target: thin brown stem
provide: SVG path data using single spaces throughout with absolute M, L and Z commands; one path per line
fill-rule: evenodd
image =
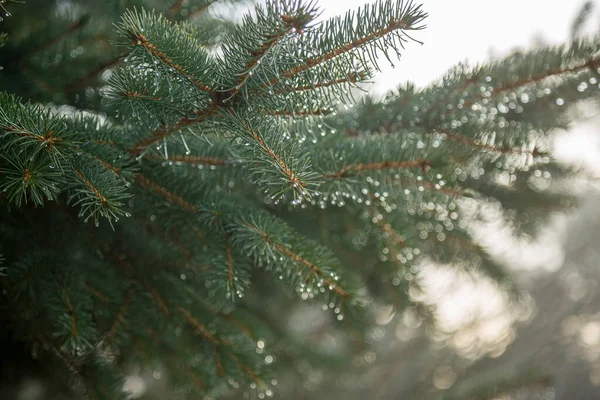
M 256 141 L 259 145 L 265 154 L 267 154 L 273 161 L 279 165 L 284 174 L 291 183 L 297 187 L 305 187 L 308 185 L 299 179 L 295 174 L 287 165 L 281 156 L 274 151 L 271 147 L 267 145 L 261 135 L 253 129 L 245 122 L 242 123 L 244 127 Z
M 370 43 L 377 40 L 394 31 L 400 29 L 408 30 L 412 29 L 404 19 L 391 19 L 387 26 L 366 36 L 354 40 L 344 44 L 339 47 L 319 56 L 307 58 L 304 63 L 289 69 L 281 73 L 280 76 L 273 79 L 266 84 L 266 87 L 271 87 L 277 84 L 283 79 L 287 79 L 326 62 L 343 54 Z
M 223 166 L 231 165 L 231 160 L 224 158 L 205 156 L 183 155 L 169 155 L 168 161 L 185 163 L 190 164 L 206 165 Z M 147 160 L 160 161 L 166 161 L 165 159 L 159 156 L 155 155 L 150 155 L 146 157 Z
M 150 180 L 142 175 L 137 175 L 137 181 L 143 186 L 154 191 L 155 192 L 168 200 L 172 203 L 180 206 L 193 213 L 197 213 L 197 208 L 193 204 L 188 202 L 181 197 L 176 194 L 169 191 L 165 188 Z
M 73 308 L 67 291 L 66 288 L 63 288 L 63 294 L 66 308 L 71 320 L 71 336 L 76 338 L 77 334 L 77 319 Z
M 322 281 L 339 295 L 344 298 L 349 298 L 351 294 L 341 287 L 334 281 L 328 278 L 326 274 L 317 266 L 291 250 L 288 246 L 273 241 L 268 234 L 256 226 L 248 224 L 249 227 L 260 234 L 266 242 L 270 244 L 282 253 L 300 265 L 306 268 L 319 277 Z
M 120 308 L 109 331 L 106 336 L 106 338 L 112 338 L 116 333 L 120 325 L 125 322 L 125 315 L 130 304 L 132 300 L 135 290 L 132 286 L 128 291 Z
M 183 117 L 175 123 L 169 126 L 164 125 L 155 131 L 147 138 L 141 140 L 127 150 L 131 154 L 139 154 L 147 147 L 169 136 L 173 133 L 187 126 L 188 126 L 203 122 L 207 119 L 218 114 L 219 109 L 217 105 L 214 104 L 205 109 L 198 110 L 190 116 Z
M 199 90 L 211 93 L 214 93 L 213 89 L 189 74 L 184 67 L 176 63 L 165 53 L 158 49 L 158 47 L 152 43 L 142 34 L 132 33 L 132 38 L 135 43 L 139 43 L 142 46 L 152 55 L 160 60 L 166 65 L 184 76 L 196 86 Z
M 228 283 L 230 288 L 233 288 L 234 278 L 234 269 L 233 264 L 232 247 L 229 239 L 231 234 L 227 234 L 225 238 L 226 242 L 226 256 L 228 268 Z
M 94 186 L 92 182 L 87 179 L 78 169 L 74 169 L 75 174 L 79 177 L 79 178 L 100 201 L 104 206 L 107 206 L 109 202 L 107 198 L 103 196 L 101 192 Z
M 273 33 L 265 38 L 265 42 L 256 50 L 251 52 L 251 60 L 244 66 L 243 70 L 239 75 L 233 89 L 229 94 L 229 98 L 232 99 L 236 97 L 249 79 L 254 68 L 259 64 L 261 59 L 281 40 L 289 33 L 291 32 L 294 26 L 291 22 L 286 22 L 286 20 L 282 18 L 283 22 L 285 23 L 285 27 L 278 32 Z
M 338 171 L 333 173 L 322 174 L 322 177 L 332 179 L 340 179 L 346 177 L 350 173 L 357 173 L 367 171 L 397 169 L 418 168 L 427 169 L 430 165 L 429 160 L 419 159 L 417 160 L 395 161 L 388 161 L 369 163 L 359 163 L 346 165 Z
M 205 328 L 203 324 L 202 324 L 188 311 L 182 307 L 178 307 L 178 310 L 191 325 L 200 333 L 213 344 L 217 345 L 221 342 Z
M 506 154 L 530 154 L 534 156 L 538 156 L 541 155 L 540 151 L 534 148 L 533 150 L 528 150 L 520 148 L 507 146 L 496 146 L 479 142 L 471 138 L 464 136 L 445 130 L 438 129 L 438 132 L 445 134 L 448 140 L 450 140 L 454 142 L 466 144 L 472 147 L 499 153 Z

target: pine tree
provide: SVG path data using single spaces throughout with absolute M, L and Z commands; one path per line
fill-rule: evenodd
M 2 300 L 3 342 L 33 352 L 47 370 L 79 396 L 91 399 L 124 399 L 123 380 L 132 364 L 166 374 L 177 398 L 210 398 L 250 391 L 260 398 L 273 395 L 278 379 L 309 373 L 297 361 L 343 369 L 354 354 L 364 351 L 376 304 L 393 304 L 397 311 L 412 309 L 425 315 L 431 312 L 414 299 L 421 260 L 445 262 L 496 281 L 518 301 L 518 289 L 509 276 L 472 237 L 468 221 L 499 203 L 522 232 L 532 232 L 549 212 L 573 203 L 570 195 L 555 189 L 572 171 L 557 163 L 550 153 L 553 129 L 568 126 L 574 116 L 571 105 L 595 99 L 600 70 L 597 40 L 576 37 L 566 45 L 515 53 L 504 59 L 477 66 L 459 65 L 424 90 L 407 83 L 380 99 L 358 95 L 373 78 L 382 62 L 395 63 L 414 32 L 424 28 L 426 14 L 421 6 L 408 0 L 380 0 L 319 24 L 319 9 L 313 1 L 268 0 L 235 23 L 210 12 L 217 0 L 72 2 L 65 12 L 58 3 L 32 0 L 13 7 L 0 60 L 0 149 Z M 348 341 L 343 354 L 330 355 L 293 338 L 285 328 L 290 309 L 299 299 L 310 301 L 337 322 L 331 331 Z

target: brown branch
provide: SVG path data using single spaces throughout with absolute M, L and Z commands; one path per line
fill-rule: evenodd
M 41 343 L 48 348 L 52 349 L 67 365 L 74 373 L 78 375 L 81 374 L 81 369 L 71 355 L 63 351 L 53 343 L 49 341 L 40 333 L 38 333 L 37 336 Z
M 430 106 L 424 113 L 423 120 L 426 121 L 430 114 L 434 111 L 440 106 L 448 102 L 448 101 L 453 94 L 459 93 L 465 90 L 472 84 L 476 82 L 477 77 L 473 76 L 464 80 L 462 84 L 457 88 L 453 90 L 448 93 L 443 97 Z
M 256 383 L 261 386 L 264 386 L 264 382 L 255 372 L 239 359 L 236 355 L 232 353 L 231 356 L 240 366 L 245 373 L 250 376 L 251 379 Z
M 124 97 L 131 99 L 139 99 L 157 101 L 162 101 L 163 99 L 164 98 L 145 94 L 139 92 L 131 91 L 126 91 L 117 93 Z
M 78 148 L 84 152 L 91 158 L 106 168 L 110 170 L 116 175 L 120 175 L 121 171 L 119 168 L 111 164 L 92 154 L 81 148 Z
M 298 185 L 306 188 L 307 184 L 299 179 L 295 174 L 286 164 L 280 155 L 278 154 L 264 142 L 263 138 L 255 131 L 245 122 L 242 123 L 244 127 L 258 143 L 263 151 L 274 161 L 280 166 L 283 172 L 287 177 L 289 181 L 297 187 Z
M 339 79 L 321 82 L 318 82 L 314 84 L 296 87 L 292 88 L 291 91 L 297 92 L 323 88 L 328 87 L 339 84 L 348 83 L 355 83 L 364 80 L 367 76 L 367 74 L 363 72 L 351 72 L 348 77 L 339 78 Z
M 392 32 L 399 29 L 410 30 L 411 28 L 404 19 L 391 19 L 387 26 L 362 38 L 356 39 L 317 57 L 307 58 L 304 63 L 289 69 L 281 73 L 280 76 L 273 79 L 266 84 L 266 87 L 271 87 L 277 84 L 283 79 L 287 79 L 292 77 L 350 51 L 357 48 L 379 39 Z
M 356 173 L 365 171 L 380 170 L 395 169 L 420 168 L 427 170 L 430 166 L 430 162 L 427 160 L 419 159 L 417 160 L 395 161 L 387 161 L 371 163 L 364 163 L 350 164 L 345 166 L 337 172 L 333 173 L 322 174 L 322 177 L 333 179 L 340 179 L 346 176 L 347 173 L 352 172 Z
M 69 297 L 66 288 L 63 288 L 63 294 L 66 308 L 71 320 L 71 336 L 74 337 L 77 335 L 77 321 L 76 316 Z
M 267 243 L 271 244 L 278 250 L 296 262 L 309 270 L 323 280 L 324 283 L 329 286 L 339 295 L 344 298 L 350 298 L 350 293 L 345 290 L 338 285 L 337 282 L 330 280 L 324 272 L 316 265 L 312 263 L 293 251 L 288 247 L 282 244 L 273 241 L 268 234 L 256 226 L 254 225 L 247 224 L 247 226 L 259 233 Z
M 230 314 L 226 314 L 220 311 L 210 303 L 202 299 L 199 299 L 204 307 L 206 307 L 209 311 L 218 316 L 227 320 L 237 327 L 241 332 L 255 343 L 257 342 L 257 338 L 253 335 L 249 328 L 235 318 Z
M 84 176 L 78 169 L 74 169 L 75 174 L 79 177 L 79 178 L 90 190 L 100 201 L 104 206 L 107 206 L 109 202 L 107 198 L 103 196 L 97 188 L 86 178 Z
M 220 378 L 221 377 L 225 376 L 225 372 L 222 360 L 217 346 L 215 346 L 214 349 L 214 354 L 215 362 L 217 366 L 217 374 Z
M 242 72 L 240 73 L 232 91 L 229 94 L 229 99 L 235 98 L 249 79 L 252 71 L 259 63 L 261 59 L 265 56 L 268 51 L 275 47 L 275 45 L 289 33 L 291 32 L 294 27 L 292 19 L 281 18 L 285 25 L 285 28 L 280 31 L 267 36 L 265 41 L 256 51 L 251 51 L 250 55 L 252 58 L 244 67 Z
M 87 284 L 85 284 L 85 286 L 86 290 L 99 299 L 103 302 L 108 304 L 109 302 L 110 304 L 110 299 L 105 295 L 96 289 L 95 289 Z
M 285 110 L 281 111 L 277 110 L 272 110 L 262 109 L 263 113 L 267 115 L 276 116 L 296 117 L 317 116 L 324 116 L 332 114 L 334 111 L 327 109 L 305 110 Z
M 179 312 L 183 315 L 186 320 L 194 327 L 207 339 L 212 343 L 216 345 L 219 345 L 219 340 L 214 336 L 196 319 L 192 316 L 190 312 L 186 310 L 182 307 L 178 307 Z
M 171 203 L 176 204 L 184 208 L 193 213 L 197 213 L 197 208 L 193 204 L 188 202 L 176 194 L 169 191 L 165 188 L 150 180 L 142 175 L 138 175 L 136 179 L 141 185 L 147 188 L 152 190 L 163 197 L 170 201 Z
M 596 59 L 592 58 L 584 63 L 576 66 L 565 68 L 553 68 L 539 74 L 537 74 L 525 79 L 515 81 L 503 86 L 494 89 L 493 94 L 495 96 L 516 89 L 516 88 L 538 82 L 550 77 L 563 74 L 577 72 L 584 69 L 597 67 L 600 63 L 600 59 Z M 482 94 L 479 98 L 483 98 Z
M 406 247 L 409 245 L 405 241 L 403 237 L 397 231 L 393 229 L 391 225 L 382 219 L 377 218 L 377 215 L 373 209 L 368 209 L 371 216 L 377 220 L 377 225 L 386 233 L 392 238 L 395 244 L 401 247 Z
M 201 391 L 205 391 L 206 390 L 206 386 L 204 382 L 196 372 L 191 369 L 188 365 L 185 365 L 185 373 L 191 378 L 195 385 L 199 387 Z
M 365 79 L 368 75 L 363 72 L 351 72 L 348 76 L 334 80 L 325 81 L 307 85 L 294 87 L 290 88 L 286 88 L 281 90 L 276 90 L 271 93 L 269 93 L 262 91 L 253 90 L 251 93 L 255 96 L 259 96 L 284 95 L 290 92 L 300 92 L 324 88 L 332 86 L 339 84 L 350 83 L 354 83 L 359 82 Z
M 570 73 L 575 73 L 588 68 L 596 68 L 600 63 L 600 59 L 593 58 L 583 63 L 572 67 L 564 68 L 553 68 L 541 73 L 534 75 L 530 77 L 508 83 L 502 86 L 493 89 L 491 96 L 497 96 L 514 90 L 520 87 L 530 85 L 555 76 Z M 463 108 L 467 108 L 479 101 L 487 97 L 482 94 L 478 94 L 473 100 L 467 101 L 463 104 Z
M 221 166 L 232 165 L 231 160 L 224 158 L 205 156 L 183 155 L 169 155 L 168 160 L 165 159 L 157 155 L 148 155 L 146 159 L 154 161 L 170 161 L 177 162 L 193 164 L 213 165 L 217 166 Z
M 139 154 L 148 146 L 165 138 L 184 127 L 203 122 L 208 118 L 218 113 L 218 105 L 214 104 L 205 109 L 197 110 L 192 116 L 187 116 L 182 118 L 174 124 L 170 126 L 163 125 L 163 126 L 152 133 L 150 137 L 141 140 L 127 150 L 131 154 Z
M 170 311 L 166 304 L 165 300 L 163 298 L 158 292 L 146 279 L 142 279 L 143 283 L 156 301 L 158 305 L 162 312 L 166 315 L 170 315 Z
M 233 288 L 234 278 L 233 258 L 232 253 L 232 247 L 229 239 L 231 235 L 227 234 L 225 238 L 226 242 L 226 255 L 228 267 L 228 282 L 230 287 Z
M 165 64 L 185 77 L 195 85 L 199 90 L 211 93 L 214 93 L 213 89 L 190 75 L 183 66 L 177 64 L 166 54 L 159 50 L 157 46 L 149 42 L 147 38 L 142 34 L 131 32 L 131 36 L 134 42 L 142 46 L 151 54 L 159 59 Z
M 94 143 L 99 144 L 105 145 L 113 147 L 116 147 L 117 145 L 116 143 L 112 141 L 102 140 L 93 140 Z
M 115 335 L 120 324 L 124 322 L 124 316 L 130 304 L 132 299 L 135 292 L 135 290 L 132 286 L 128 291 L 122 304 L 117 314 L 109 332 L 107 333 L 106 338 L 111 338 Z
M 13 133 L 19 136 L 24 137 L 31 138 L 40 142 L 46 145 L 48 153 L 50 152 L 55 145 L 62 141 L 62 138 L 54 136 L 54 131 L 49 130 L 43 135 L 38 134 L 34 133 L 16 125 L 10 125 L 5 128 L 7 132 Z
M 454 133 L 446 130 L 438 129 L 438 132 L 445 134 L 448 140 L 469 145 L 473 147 L 491 151 L 504 154 L 508 154 L 512 153 L 517 154 L 530 154 L 533 156 L 539 156 L 542 154 L 536 147 L 532 150 L 528 150 L 515 147 L 505 146 L 496 146 L 479 142 L 471 138 Z

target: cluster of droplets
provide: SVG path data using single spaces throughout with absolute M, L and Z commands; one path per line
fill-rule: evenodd
M 333 302 L 330 302 L 322 305 L 322 310 L 326 311 L 330 309 L 333 311 L 336 316 L 337 321 L 341 321 L 345 318 L 344 317 L 342 310 L 340 306 Z

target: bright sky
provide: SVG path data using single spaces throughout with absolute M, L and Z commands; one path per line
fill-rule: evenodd
M 424 43 L 423 47 L 415 43 L 409 44 L 399 64 L 393 69 L 387 66 L 373 89 L 378 93 L 384 93 L 401 82 L 409 80 L 422 87 L 442 75 L 451 66 L 466 59 L 477 62 L 487 60 L 492 49 L 497 54 L 501 54 L 517 46 L 526 46 L 532 42 L 534 37 L 540 36 L 550 43 L 558 43 L 566 40 L 569 36 L 570 27 L 575 15 L 586 0 L 417 0 L 429 15 L 426 20 L 427 28 L 413 36 Z M 318 0 L 324 11 L 322 18 L 342 13 L 349 9 L 355 9 L 369 0 Z M 596 13 L 589 19 L 593 22 L 600 21 Z

